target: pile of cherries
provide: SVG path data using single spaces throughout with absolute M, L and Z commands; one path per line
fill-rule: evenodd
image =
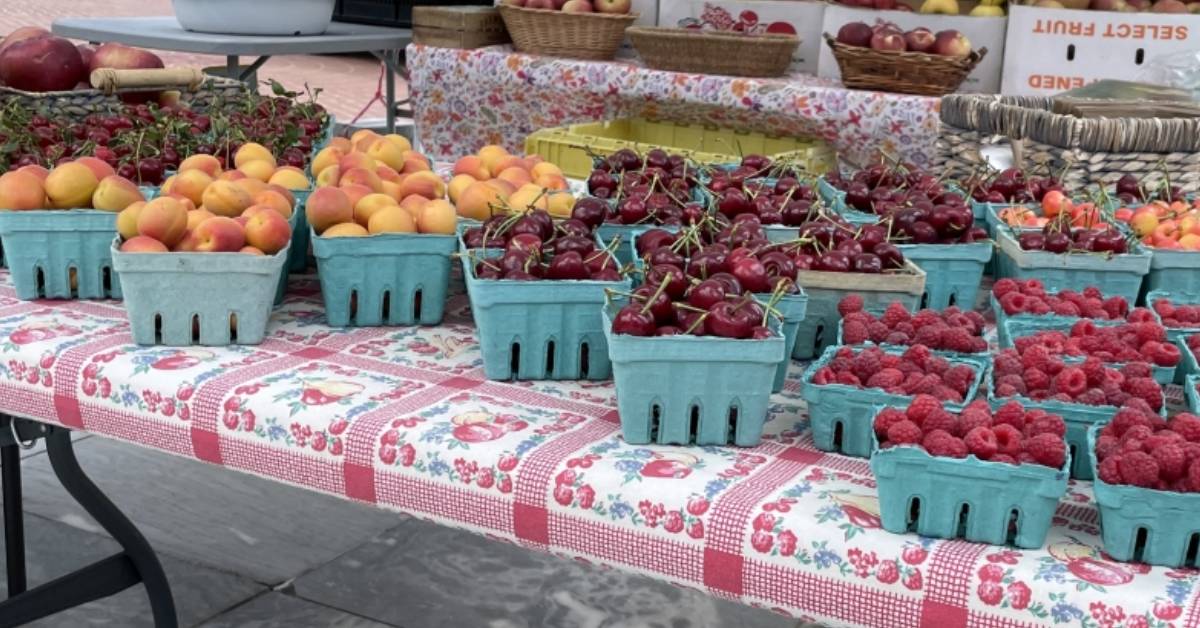
M 546 211 L 536 210 L 523 215 L 494 216 L 480 226 L 464 231 L 464 241 L 469 249 L 500 248 L 504 251 L 499 257 L 476 258 L 474 269 L 477 278 L 490 280 L 503 279 L 523 281 L 548 280 L 573 280 L 620 281 L 622 277 L 619 266 L 609 249 L 598 247 L 590 228 L 577 220 L 567 220 L 556 223 Z
M 600 162 L 587 179 L 587 186 L 591 197 L 582 199 L 576 205 L 575 212 L 586 213 L 589 217 L 595 215 L 600 222 L 623 224 L 679 225 L 695 223 L 704 214 L 704 208 L 692 200 L 693 190 L 699 186 L 698 172 L 690 166 L 682 155 L 670 154 L 660 149 L 649 150 L 644 158 L 630 149 L 622 149 Z M 593 223 L 595 219 L 588 218 L 586 222 Z
M 763 225 L 781 225 L 797 227 L 820 216 L 816 192 L 812 185 L 792 176 L 786 176 L 776 179 L 764 179 L 746 180 L 729 174 L 715 175 L 708 188 L 714 196 L 716 209 L 722 215 L 731 219 L 741 215 L 755 215 Z
M 1143 186 L 1137 177 L 1131 174 L 1125 174 L 1116 182 L 1115 189 L 1116 197 L 1126 206 L 1158 200 L 1170 203 L 1179 202 L 1187 203 L 1187 199 L 1181 188 L 1176 185 L 1168 185 L 1163 181 L 1156 187 L 1147 188 Z
M 1116 254 L 1124 254 L 1129 252 L 1127 238 L 1115 227 L 1093 228 L 1071 228 L 1069 224 L 1062 221 L 1051 221 L 1040 231 L 1023 231 L 1018 236 L 1018 242 L 1022 250 L 1034 250 L 1057 254 L 1063 254 L 1084 252 Z
M 968 184 L 973 200 L 984 203 L 1025 203 L 1040 202 L 1045 195 L 1052 190 L 1066 192 L 1061 182 L 1052 176 L 1038 177 L 1027 176 L 1023 170 L 1016 168 L 1010 168 L 1000 172 L 991 178 L 973 181 Z
M 882 216 L 891 216 L 907 206 L 931 211 L 936 206 L 958 207 L 967 205 L 961 195 L 948 191 L 936 177 L 913 166 L 876 164 L 855 173 L 848 180 L 836 171 L 825 175 L 825 181 L 834 188 L 845 192 L 845 201 L 848 208 L 866 213 L 872 213 Z

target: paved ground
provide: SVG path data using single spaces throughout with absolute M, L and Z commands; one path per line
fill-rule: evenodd
M 76 450 L 86 472 L 137 524 L 159 554 L 173 588 L 182 625 L 212 627 L 469 628 L 794 628 L 796 621 L 618 571 L 587 566 L 399 515 L 98 437 L 82 435 L 76 439 Z M 51 473 L 47 457 L 40 447 L 26 453 L 22 461 L 31 585 L 36 585 L 113 553 L 118 547 L 67 495 Z M 94 626 L 150 627 L 144 591 L 138 587 L 33 624 L 43 628 Z
M 325 89 L 318 100 L 332 110 L 340 120 L 348 120 L 360 112 L 375 92 L 380 73 L 380 63 L 367 56 L 293 56 L 271 58 L 259 72 L 259 79 L 275 78 L 290 89 L 302 89 L 305 83 Z M 40 26 L 49 28 L 53 20 L 63 17 L 172 15 L 171 0 L 0 0 L 0 37 L 22 26 Z M 226 60 L 222 57 L 156 51 L 169 66 L 203 67 L 224 66 Z M 365 117 L 380 118 L 384 117 L 384 108 L 378 103 L 367 110 Z M 406 86 L 398 81 L 398 98 L 406 97 Z

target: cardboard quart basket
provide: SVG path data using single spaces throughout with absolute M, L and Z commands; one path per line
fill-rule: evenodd
M 0 238 L 16 294 L 22 300 L 47 299 L 89 299 L 122 298 L 121 284 L 113 272 L 113 259 L 110 251 L 116 231 L 117 213 L 91 209 L 33 210 L 24 211 L 0 210 Z

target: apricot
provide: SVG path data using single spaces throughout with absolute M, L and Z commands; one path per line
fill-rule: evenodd
M 147 204 L 143 201 L 134 203 L 121 210 L 117 217 L 117 229 L 122 239 L 128 240 L 138 235 L 137 222 L 141 211 Z
M 464 190 L 477 180 L 470 175 L 464 174 L 460 174 L 454 176 L 447 185 L 447 195 L 452 203 L 456 203 Z
M 367 225 L 371 216 L 375 213 L 387 207 L 397 206 L 397 202 L 390 196 L 380 193 L 373 193 L 365 196 L 355 203 L 354 208 L 354 218 L 356 222 L 363 225 Z
M 376 172 L 377 176 L 383 181 L 388 181 L 396 183 L 400 182 L 402 175 L 394 169 L 384 164 L 377 165 Z
M 499 190 L 485 182 L 478 182 L 470 185 L 463 191 L 456 204 L 457 213 L 463 217 L 481 221 L 485 220 L 492 216 L 493 208 L 503 206 L 505 202 L 505 197 Z
M 501 160 L 510 155 L 506 149 L 500 146 L 494 145 L 487 145 L 480 149 L 477 154 L 485 167 L 492 172 L 500 172 L 496 167 Z
M 348 197 L 352 205 L 356 205 L 363 198 L 368 195 L 375 193 L 369 188 L 367 186 L 355 184 L 351 184 L 340 188 Z
M 564 177 L 556 175 L 542 175 L 534 178 L 534 183 L 540 187 L 551 190 L 562 191 L 569 190 L 569 185 Z
M 165 253 L 170 251 L 162 242 L 155 239 L 144 236 L 135 236 L 122 243 L 120 247 L 120 252 L 133 253 Z
M 42 182 L 35 174 L 20 170 L 16 170 L 0 175 L 0 209 L 21 210 L 30 210 L 46 208 L 48 204 Z
M 197 241 L 195 250 L 199 252 L 235 252 L 241 249 L 246 243 L 248 234 L 239 223 L 231 218 L 222 216 L 216 216 L 202 222 L 192 231 Z
M 396 206 L 383 209 L 371 216 L 368 226 L 368 232 L 372 234 L 383 233 L 413 233 L 417 230 L 415 221 L 411 213 L 400 207 Z
M 382 137 L 376 136 L 365 150 L 366 154 L 373 158 L 378 162 L 397 170 L 403 168 L 404 164 L 404 150 L 392 142 Z
M 383 136 L 385 139 L 393 143 L 403 151 L 411 150 L 412 146 L 410 140 L 403 135 L 395 134 L 394 133 Z
M 87 207 L 91 204 L 92 195 L 100 183 L 92 170 L 85 165 L 75 162 L 69 162 L 54 168 L 47 177 L 44 184 L 46 195 L 52 207 L 61 209 Z
M 416 194 L 431 200 L 445 198 L 446 186 L 441 177 L 431 171 L 421 171 L 406 176 L 400 184 L 399 194 L 403 197 Z
M 203 204 L 203 195 L 205 190 L 214 182 L 214 178 L 205 171 L 200 169 L 194 169 L 180 172 L 174 178 L 169 189 L 164 185 L 163 193 L 178 194 L 189 199 L 196 205 Z
M 340 178 L 341 171 L 339 165 L 332 165 L 321 171 L 317 176 L 314 183 L 315 187 L 319 187 L 336 186 Z
M 274 210 L 286 220 L 291 217 L 293 210 L 292 206 L 287 199 L 277 192 L 273 190 L 264 190 L 253 197 L 253 203 L 250 207 L 268 207 Z
M 343 156 L 339 161 L 338 166 L 344 172 L 356 168 L 361 168 L 373 172 L 375 171 L 379 164 L 370 156 L 362 152 L 352 152 Z
M 194 154 L 189 156 L 180 162 L 178 169 L 180 173 L 190 170 L 201 170 L 211 177 L 215 177 L 222 172 L 221 162 L 215 156 L 206 154 Z
M 87 156 L 76 158 L 75 162 L 83 165 L 87 167 L 91 170 L 98 180 L 102 180 L 106 177 L 116 175 L 115 169 L 106 162 L 95 157 Z
M 511 167 L 499 172 L 496 178 L 506 181 L 510 183 L 517 188 L 533 182 L 533 179 L 528 171 L 520 167 Z
M 188 213 L 183 204 L 176 199 L 169 197 L 158 197 L 148 202 L 140 211 L 137 218 L 138 235 L 154 238 L 168 247 L 173 246 L 182 238 L 187 228 Z
M 249 217 L 245 227 L 245 243 L 255 247 L 267 254 L 272 255 L 286 248 L 291 238 L 291 228 L 287 221 L 275 211 L 261 211 Z
M 344 237 L 365 236 L 369 235 L 368 229 L 356 223 L 347 222 L 334 225 L 325 230 L 321 235 L 323 237 Z
M 233 181 L 233 183 L 244 190 L 249 194 L 253 196 L 267 189 L 268 184 L 258 179 L 247 177 Z
M 234 169 L 223 171 L 214 178 L 220 180 L 234 181 L 246 179 L 247 175 L 239 170 Z
M 307 220 L 317 234 L 320 234 L 326 229 L 340 223 L 349 223 L 354 221 L 354 207 L 346 193 L 338 188 L 327 187 L 315 190 L 307 200 L 305 211 Z
M 184 205 L 185 209 L 189 211 L 196 210 L 197 206 L 189 199 L 180 195 L 174 194 L 161 195 L 174 198 Z
M 315 174 L 318 175 L 328 167 L 338 165 L 340 161 L 347 153 L 341 149 L 331 145 L 328 145 L 316 153 L 310 164 L 311 171 Z
M 209 185 L 202 194 L 202 204 L 209 211 L 218 216 L 235 217 L 239 215 L 253 203 L 253 196 L 245 189 L 236 182 L 218 180 Z
M 428 199 L 419 195 L 414 194 L 407 197 L 400 202 L 399 206 L 410 213 L 415 220 L 425 205 L 431 201 Z
M 426 203 L 417 216 L 417 228 L 420 233 L 452 235 L 456 233 L 457 221 L 457 216 L 454 206 L 447 201 L 439 199 Z
M 531 184 L 520 188 L 508 198 L 508 205 L 513 211 L 524 212 L 539 209 L 548 211 L 549 207 L 549 193 L 541 187 Z
M 351 134 L 349 140 L 354 147 L 358 150 L 363 150 L 377 139 L 381 139 L 381 136 L 373 130 L 364 128 L 355 131 Z M 360 144 L 364 146 L 359 148 Z
M 37 164 L 30 164 L 25 166 L 20 167 L 15 171 L 31 174 L 35 176 L 44 184 L 45 181 L 49 174 L 49 170 L 42 166 Z
M 506 199 L 516 191 L 518 186 L 515 186 L 510 182 L 500 179 L 492 179 L 485 182 L 483 182 L 496 190 Z
M 251 246 L 245 246 L 238 251 L 244 254 L 257 255 L 262 256 L 266 254 L 255 247 Z
M 547 162 L 541 162 L 533 165 L 530 169 L 530 173 L 535 179 L 542 176 L 551 175 L 563 177 L 563 173 L 559 167 L 554 164 Z
M 200 242 L 194 230 L 189 228 L 181 239 L 174 246 L 170 247 L 170 251 L 175 252 L 197 252 L 197 248 Z
M 510 168 L 519 168 L 528 172 L 529 168 L 522 158 L 512 155 L 508 155 L 498 160 L 494 166 L 497 169 L 492 171 L 494 174 L 502 172 Z
M 492 174 L 484 164 L 480 157 L 472 155 L 461 158 L 455 162 L 452 173 L 455 175 L 469 175 L 477 180 L 485 180 L 491 178 Z
M 1159 225 L 1159 220 L 1154 211 L 1143 208 L 1136 211 L 1129 222 L 1131 229 L 1140 237 L 1148 235 L 1154 232 Z
M 553 217 L 570 218 L 576 199 L 572 193 L 565 191 L 555 191 L 548 195 L 548 203 L 547 210 Z
M 265 183 L 271 179 L 275 172 L 275 167 L 268 162 L 260 160 L 253 160 L 245 163 L 238 167 L 238 170 L 244 173 L 247 178 L 254 179 Z
M 214 214 L 206 209 L 198 209 L 189 211 L 187 217 L 187 230 L 193 230 L 202 222 L 215 216 Z
M 119 212 L 137 201 L 145 201 L 145 198 L 136 184 L 123 177 L 114 174 L 101 179 L 92 197 L 92 207 L 101 210 Z
M 428 160 L 421 154 L 411 150 L 405 152 L 404 167 L 399 171 L 403 174 L 410 174 L 416 172 L 427 171 L 431 170 L 431 166 Z
M 339 181 L 339 186 L 350 184 L 356 184 L 363 185 L 369 188 L 374 192 L 378 192 L 382 191 L 381 180 L 373 169 L 357 168 L 351 168 L 343 173 Z
M 399 184 L 391 181 L 383 180 L 381 184 L 382 189 L 381 193 L 388 195 L 398 202 L 401 198 L 400 193 L 401 189 Z
M 279 184 L 268 183 L 265 191 L 272 191 L 283 197 L 287 202 L 289 206 L 294 208 L 296 204 L 296 200 L 295 196 L 291 190 L 283 186 L 277 185 Z
M 240 168 L 245 164 L 252 161 L 263 161 L 269 163 L 272 169 L 277 165 L 275 158 L 269 150 L 260 144 L 251 142 L 241 145 L 234 157 L 234 161 L 235 167 Z
M 1182 248 L 1190 250 L 1200 250 L 1200 235 L 1193 233 L 1188 233 L 1180 237 L 1178 243 Z

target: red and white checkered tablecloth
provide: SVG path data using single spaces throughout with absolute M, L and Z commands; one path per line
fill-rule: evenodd
M 773 399 L 766 440 L 757 448 L 630 446 L 621 440 L 611 383 L 550 382 L 501 383 L 484 380 L 467 301 L 461 292 L 452 297 L 446 323 L 434 328 L 368 328 L 343 331 L 326 328 L 315 281 L 299 279 L 261 346 L 221 348 L 138 347 L 132 344 L 120 302 L 22 302 L 15 299 L 6 274 L 0 274 L 0 410 L 99 434 L 414 515 L 567 557 L 622 568 L 729 599 L 832 625 L 910 627 L 1066 625 L 1083 627 L 1200 626 L 1197 570 L 1174 570 L 1113 562 L 1099 549 L 1097 516 L 1087 483 L 1071 484 L 1044 549 L 1032 551 L 894 535 L 881 529 L 873 479 L 866 462 L 814 450 L 795 382 Z

